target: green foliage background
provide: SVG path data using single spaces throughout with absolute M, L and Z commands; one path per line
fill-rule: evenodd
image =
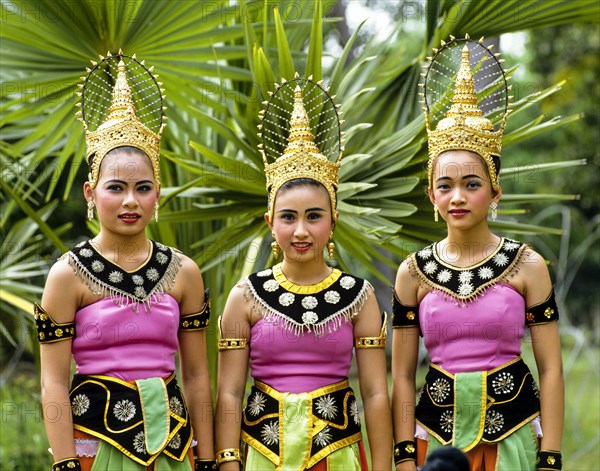
M 407 34 L 401 2 L 397 8 L 398 28 L 383 41 L 358 30 L 344 43 L 342 52 L 331 57 L 322 47 L 339 33 L 340 22 L 328 12 L 341 6 L 334 2 L 216 1 L 86 0 L 59 3 L 51 0 L 2 0 L 0 74 L 2 82 L 0 214 L 0 311 L 2 408 L 0 458 L 4 466 L 31 470 L 48 466 L 35 381 L 30 378 L 38 348 L 32 338 L 31 303 L 39 298 L 49 264 L 70 246 L 97 230 L 96 224 L 86 222 L 80 187 L 86 177 L 81 124 L 74 119 L 76 84 L 92 57 L 121 48 L 153 65 L 167 91 L 169 125 L 163 138 L 161 170 L 163 185 L 160 222 L 149 227 L 150 237 L 183 250 L 199 263 L 213 295 L 213 310 L 218 313 L 231 286 L 242 276 L 269 263 L 269 234 L 261 218 L 265 209 L 264 178 L 256 131 L 261 103 L 281 80 L 291 78 L 295 71 L 330 84 L 345 112 L 346 148 L 339 193 L 341 218 L 336 231 L 340 266 L 389 283 L 386 268 L 394 268 L 405 254 L 440 236 L 443 226 L 434 224 L 423 188 L 426 136 L 416 86 L 425 56 L 450 34 L 493 37 L 526 29 L 532 37 L 527 69 L 537 86 L 515 96 L 515 108 L 504 143 L 503 178 L 506 183 L 500 219 L 493 229 L 530 241 L 550 260 L 562 310 L 567 378 L 598 392 L 597 299 L 585 294 L 597 276 L 598 254 L 589 253 L 598 237 L 597 169 L 598 159 L 598 112 L 591 103 L 582 119 L 582 96 L 597 96 L 599 6 L 593 1 L 533 1 L 471 2 L 456 0 L 428 1 L 420 12 L 421 22 Z M 569 469 L 589 469 L 597 460 L 598 430 L 587 426 L 588 416 L 572 400 L 580 389 L 576 389 L 569 398 L 565 454 Z M 12 444 L 24 435 L 32 440 L 17 451 Z M 216 349 L 211 348 L 211 369 L 216 370 Z M 578 270 L 584 273 L 583 282 L 574 282 Z M 590 165 L 576 169 L 585 158 Z

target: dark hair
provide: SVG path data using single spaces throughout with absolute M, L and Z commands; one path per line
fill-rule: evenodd
M 105 157 L 110 155 L 119 153 L 124 152 L 136 154 L 144 156 L 149 158 L 146 153 L 142 150 L 136 147 L 130 146 L 120 146 L 112 149 L 105 154 Z M 88 158 L 88 165 L 92 166 L 93 163 L 96 156 L 95 153 Z
M 468 458 L 460 449 L 450 446 L 444 446 L 433 451 L 427 458 L 421 471 L 470 471 L 470 463 Z
M 496 156 L 492 156 L 492 160 L 496 171 L 496 174 L 499 175 L 500 173 L 501 165 L 501 161 L 500 157 Z
M 142 150 L 136 147 L 130 146 L 120 146 L 112 149 L 108 152 L 107 152 L 105 156 L 106 156 L 119 153 L 124 153 L 124 152 L 136 154 L 144 156 L 149 158 L 147 154 Z
M 323 184 L 314 179 L 310 178 L 297 178 L 290 180 L 281 185 L 277 192 L 275 198 L 279 192 L 283 190 L 287 190 L 298 187 L 305 186 L 311 186 L 317 188 L 322 188 L 326 191 L 329 197 L 329 193 Z M 269 203 L 272 204 L 271 200 Z
M 308 186 L 321 187 L 326 188 L 319 182 L 311 178 L 296 178 L 286 182 L 279 188 L 278 192 L 282 190 L 287 190 L 295 187 L 304 186 Z

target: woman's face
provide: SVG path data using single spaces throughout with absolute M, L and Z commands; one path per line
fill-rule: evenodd
M 331 205 L 329 195 L 326 189 L 322 186 L 302 185 L 279 191 L 276 195 L 273 220 L 268 222 L 278 244 L 282 249 L 285 260 L 289 261 L 306 262 L 323 260 L 323 251 L 328 241 L 334 224 L 331 212 Z
M 482 158 L 471 152 L 458 150 L 444 152 L 437 157 L 433 170 L 432 187 L 429 192 L 431 202 L 438 205 L 439 214 L 447 223 L 449 228 L 453 227 L 467 229 L 482 224 L 487 224 L 488 209 L 492 201 L 498 202 L 502 193 L 500 189 L 494 196 L 487 167 Z
M 159 196 L 154 180 L 153 170 L 149 158 L 142 154 L 134 152 L 118 150 L 105 156 L 101 164 L 98 182 L 95 188 L 91 189 L 88 182 L 84 185 L 84 191 L 87 201 L 93 200 L 96 207 L 98 216 L 103 229 L 121 235 L 134 235 L 144 230 L 153 216 L 154 208 Z

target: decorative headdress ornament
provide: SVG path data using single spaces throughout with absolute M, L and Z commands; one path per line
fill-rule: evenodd
M 425 81 L 419 85 L 424 89 L 421 94 L 428 135 L 429 154 L 428 167 L 428 185 L 432 188 L 433 165 L 436 157 L 442 152 L 450 150 L 467 150 L 479 154 L 486 162 L 493 190 L 498 190 L 500 180 L 492 157 L 500 158 L 504 131 L 507 117 L 510 112 L 509 103 L 512 96 L 507 95 L 511 87 L 507 83 L 508 78 L 501 64 L 505 60 L 499 59 L 500 53 L 492 54 L 491 47 L 483 46 L 483 36 L 478 42 L 471 40 L 468 34 L 463 38 L 457 39 L 450 35 L 451 41 L 446 44 L 443 40 L 441 49 L 434 49 L 434 56 L 428 58 L 430 64 L 424 66 L 427 70 L 422 76 Z M 494 128 L 494 121 L 500 121 L 498 128 Z
M 151 160 L 156 186 L 160 188 L 159 167 L 159 150 L 161 135 L 166 123 L 163 103 L 164 91 L 161 87 L 162 83 L 157 81 L 158 75 L 152 75 L 153 67 L 147 68 L 143 61 L 139 62 L 135 55 L 126 57 L 121 50 L 115 56 L 108 52 L 106 57 L 100 56 L 100 62 L 92 61 L 93 68 L 86 68 L 88 75 L 82 78 L 84 84 L 79 84 L 81 100 L 77 105 L 81 107 L 76 116 L 83 122 L 87 147 L 86 158 L 90 168 L 88 179 L 93 189 L 97 184 L 101 162 L 108 152 L 118 147 L 129 146 L 142 150 Z
M 322 86 L 322 82 L 316 83 L 311 78 L 303 79 L 296 75 L 293 80 L 283 82 L 265 103 L 267 108 L 261 112 L 262 123 L 259 127 L 262 144 L 259 145 L 265 166 L 266 186 L 269 196 L 269 217 L 272 222 L 276 193 L 283 184 L 294 179 L 307 178 L 315 180 L 322 184 L 328 191 L 331 203 L 332 216 L 335 217 L 338 177 L 343 148 L 340 127 L 341 123 L 337 107 L 333 99 Z

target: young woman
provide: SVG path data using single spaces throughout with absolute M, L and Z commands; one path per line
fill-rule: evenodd
M 469 41 L 468 37 L 445 44 L 433 61 L 451 56 L 451 50 L 458 47 L 460 64 L 455 80 L 454 95 L 449 111 L 434 131 L 429 128 L 429 197 L 434 207 L 436 221 L 439 214 L 447 226 L 447 237 L 409 256 L 400 266 L 395 283 L 393 354 L 393 405 L 396 470 L 413 470 L 424 463 L 426 455 L 444 445 L 451 444 L 467 453 L 473 470 L 511 470 L 560 469 L 560 452 L 563 421 L 563 384 L 560 344 L 557 326 L 558 312 L 547 267 L 542 257 L 525 244 L 496 235 L 489 230 L 487 216 L 490 207 L 493 220 L 502 192 L 499 183 L 501 137 L 505 120 L 498 132 L 478 107 L 474 76 L 470 54 L 478 55 L 476 70 L 489 74 L 493 56 L 483 45 Z M 420 334 L 432 362 L 415 408 L 415 376 Z M 538 384 L 520 356 L 526 326 L 530 328 L 531 340 L 539 374 Z M 426 79 L 435 82 L 438 77 L 429 68 Z M 436 109 L 430 100 L 425 112 Z
M 391 418 L 387 391 L 385 349 L 385 329 L 371 285 L 365 280 L 329 267 L 325 262 L 323 252 L 326 247 L 333 256 L 332 235 L 338 215 L 335 209 L 338 165 L 326 159 L 315 143 L 303 103 L 301 87 L 292 88 L 297 83 L 303 84 L 306 94 L 317 84 L 301 79 L 285 83 L 273 96 L 294 96 L 294 108 L 289 121 L 290 131 L 287 146 L 281 157 L 266 167 L 269 208 L 265 218 L 274 238 L 274 253 L 282 252 L 284 261 L 268 269 L 250 275 L 234 287 L 229 296 L 220 325 L 221 329 L 216 431 L 217 463 L 222 471 L 240 469 L 243 460 L 245 470 L 305 469 L 318 470 L 365 470 L 367 465 L 362 439 L 357 397 L 347 382 L 354 346 L 356 350 L 361 395 L 364 408 L 373 469 L 390 469 Z M 249 361 L 254 382 L 246 407 L 242 410 Z M 245 450 L 239 451 L 240 438 L 244 442 Z M 272 119 L 265 115 L 264 123 Z M 284 105 L 270 109 L 284 109 Z
M 108 116 L 96 131 L 86 133 L 90 174 L 84 188 L 89 218 L 93 218 L 95 207 L 101 232 L 63 255 L 50 270 L 40 305 L 36 305 L 35 314 L 41 346 L 42 398 L 47 433 L 54 459 L 53 470 L 136 470 L 156 469 L 189 470 L 194 468 L 192 446 L 197 456 L 195 469 L 211 469 L 214 463 L 211 395 L 206 359 L 205 329 L 210 318 L 200 270 L 193 261 L 178 251 L 148 239 L 144 231 L 152 218 L 157 216 L 159 193 L 159 146 L 162 123 L 157 134 L 138 119 L 126 73 L 125 60 L 139 81 L 146 71 L 143 66 L 120 52 L 118 56 L 110 56 L 95 66 L 86 79 L 83 98 L 90 118 L 95 103 L 87 100 L 103 92 L 93 87 L 95 77 L 117 70 Z M 175 355 L 179 352 L 184 394 L 175 379 Z M 75 360 L 76 372 L 69 387 L 71 357 Z M 91 122 L 83 115 L 86 130 Z

